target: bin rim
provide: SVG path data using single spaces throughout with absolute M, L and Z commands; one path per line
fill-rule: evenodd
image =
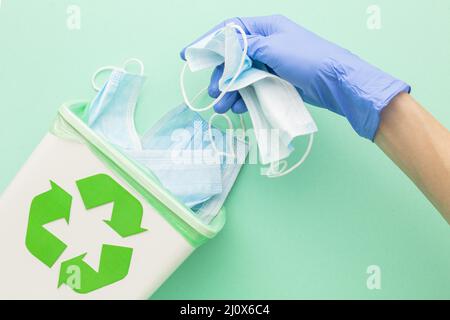
M 178 200 L 158 183 L 142 171 L 139 167 L 113 146 L 98 135 L 78 116 L 74 113 L 72 109 L 77 106 L 85 106 L 90 103 L 85 100 L 76 100 L 63 103 L 60 107 L 58 113 L 81 137 L 96 148 L 112 161 L 116 165 L 122 169 L 126 169 L 127 174 L 136 182 L 155 197 L 163 204 L 174 214 L 196 231 L 202 235 L 210 239 L 214 237 L 223 227 L 226 219 L 225 208 L 221 208 L 218 214 L 210 225 L 206 225 L 195 217 L 195 213 Z M 213 223 L 217 219 L 217 223 Z

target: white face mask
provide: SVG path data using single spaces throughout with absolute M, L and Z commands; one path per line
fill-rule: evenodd
M 252 62 L 247 56 L 248 45 L 245 33 L 239 25 L 231 24 L 197 42 L 186 49 L 185 54 L 187 63 L 183 68 L 180 81 L 181 89 L 186 105 L 196 111 L 205 111 L 213 107 L 227 92 L 238 90 L 247 106 L 254 130 L 259 150 L 260 162 L 264 165 L 271 164 L 265 174 L 270 177 L 277 177 L 285 175 L 291 172 L 305 160 L 311 149 L 314 133 L 318 131 L 315 123 L 305 106 L 301 97 L 293 85 L 261 68 L 252 67 Z M 207 107 L 197 109 L 192 106 L 186 94 L 184 86 L 184 75 L 187 65 L 193 72 L 213 67 L 224 63 L 224 70 L 223 75 L 219 82 L 220 95 Z M 294 150 L 291 144 L 293 138 L 305 135 L 310 135 L 309 143 L 305 154 L 299 162 L 288 170 L 286 161 L 281 161 L 282 169 L 278 169 L 279 161 L 288 158 Z M 242 50 L 235 28 L 242 34 L 244 45 Z

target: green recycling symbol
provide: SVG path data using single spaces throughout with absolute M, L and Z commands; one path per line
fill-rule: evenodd
M 51 190 L 38 195 L 32 200 L 25 243 L 30 253 L 51 269 L 66 249 L 67 245 L 43 227 L 48 223 L 62 219 L 69 223 L 72 200 L 72 196 L 51 180 Z M 104 222 L 119 235 L 124 238 L 144 232 L 146 229 L 141 228 L 143 209 L 141 204 L 138 200 L 111 177 L 105 174 L 99 174 L 76 181 L 76 184 L 86 209 L 92 209 L 109 203 L 113 203 L 111 219 Z M 103 244 L 98 271 L 95 270 L 83 260 L 87 253 L 62 262 L 60 267 L 58 287 L 64 284 L 69 285 L 75 292 L 83 294 L 88 293 L 119 281 L 125 278 L 129 271 L 133 250 L 132 248 L 107 244 Z M 79 271 L 79 285 L 73 286 L 69 283 L 70 271 L 75 269 Z

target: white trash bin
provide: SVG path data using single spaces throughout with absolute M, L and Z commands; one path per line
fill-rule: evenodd
M 0 299 L 147 299 L 197 247 L 217 234 L 225 223 L 224 207 L 208 226 L 199 221 L 191 210 L 181 203 L 140 167 L 97 135 L 82 121 L 86 103 L 73 103 L 62 106 L 51 132 L 47 134 L 0 199 L 0 234 L 2 261 L 0 268 Z

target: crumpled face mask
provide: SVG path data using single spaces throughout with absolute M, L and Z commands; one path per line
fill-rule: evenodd
M 239 25 L 231 24 L 215 32 L 186 48 L 185 55 L 187 62 L 182 71 L 180 78 L 181 89 L 185 102 L 192 110 L 203 111 L 210 109 L 228 92 L 238 90 L 247 106 L 257 142 L 259 151 L 260 161 L 263 165 L 271 164 L 265 174 L 270 177 L 278 177 L 288 174 L 303 163 L 311 149 L 313 141 L 313 135 L 317 130 L 316 124 L 310 115 L 295 87 L 286 81 L 266 71 L 263 67 L 255 68 L 251 60 L 247 55 L 248 44 L 245 33 Z M 184 74 L 187 66 L 193 72 L 215 67 L 224 63 L 224 70 L 223 75 L 219 82 L 220 95 L 209 106 L 202 108 L 193 107 L 187 96 L 184 84 Z M 310 135 L 309 142 L 306 152 L 297 164 L 288 169 L 286 159 L 294 150 L 291 144 L 293 138 L 304 135 Z M 241 33 L 244 45 L 242 49 L 236 30 Z M 282 168 L 277 168 L 281 162 Z
M 234 183 L 243 162 L 231 161 L 224 156 L 227 146 L 223 143 L 213 147 L 208 132 L 208 123 L 201 118 L 199 114 L 182 105 L 171 110 L 152 127 L 147 133 L 140 137 L 135 129 L 134 120 L 134 113 L 137 101 L 145 79 L 143 75 L 143 66 L 139 60 L 133 59 L 129 62 L 137 62 L 142 65 L 140 74 L 133 74 L 128 72 L 123 68 L 108 67 L 102 68 L 95 74 L 92 81 L 94 88 L 98 89 L 95 84 L 95 78 L 99 71 L 112 70 L 111 75 L 91 103 L 88 109 L 87 124 L 97 133 L 109 142 L 115 145 L 130 158 L 134 160 L 156 177 L 162 185 L 183 203 L 194 211 L 203 222 L 208 223 L 217 215 Z M 233 139 L 231 147 L 246 150 L 246 146 L 241 146 L 244 142 Z M 223 133 L 219 130 L 213 128 L 214 137 L 220 136 L 218 141 L 227 141 Z

